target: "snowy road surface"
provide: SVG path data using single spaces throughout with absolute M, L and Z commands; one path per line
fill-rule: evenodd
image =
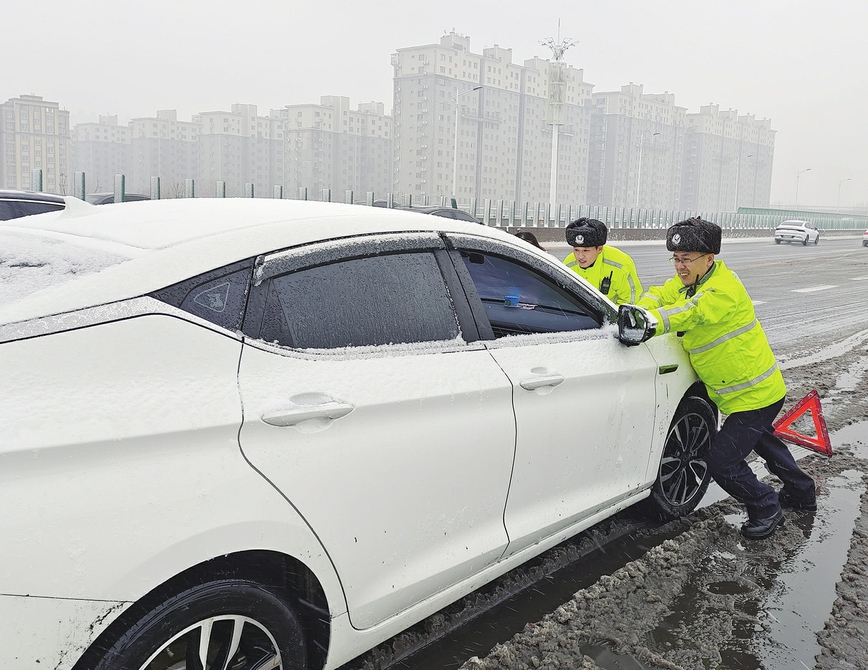
M 711 489 L 702 508 L 685 520 L 655 528 L 626 512 L 570 540 L 344 666 L 345 670 L 388 668 L 514 668 L 709 669 L 863 668 L 868 658 L 868 499 L 863 474 L 868 468 L 868 301 L 863 293 L 868 287 L 868 249 L 856 237 L 822 238 L 818 246 L 776 245 L 769 239 L 724 243 L 721 258 L 740 275 L 756 304 L 757 313 L 780 360 L 788 386 L 786 410 L 813 388 L 819 391 L 835 454 L 830 460 L 794 446 L 803 466 L 821 485 L 817 514 L 788 513 L 786 525 L 768 540 L 746 544 L 737 532 L 744 515 L 732 500 Z M 622 245 L 635 259 L 643 285 L 661 283 L 673 272 L 662 242 Z M 549 251 L 562 259 L 569 249 L 557 244 Z

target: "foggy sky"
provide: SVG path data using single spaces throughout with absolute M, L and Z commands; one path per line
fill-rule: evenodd
M 469 36 L 474 54 L 496 44 L 513 50 L 513 63 L 551 54 L 539 41 L 560 36 L 578 41 L 564 56 L 598 92 L 616 90 L 628 83 L 644 84 L 644 93 L 674 92 L 677 104 L 694 113 L 709 102 L 771 120 L 776 136 L 771 204 L 793 204 L 798 170 L 812 169 L 799 177 L 799 206 L 836 206 L 839 190 L 841 207 L 868 204 L 868 89 L 866 85 L 868 4 L 865 0 L 734 0 L 730 2 L 666 0 L 609 0 L 605 2 L 471 2 L 455 0 L 409 1 L 275 0 L 121 3 L 116 0 L 6 0 L 3 11 L 3 60 L 0 64 L 0 102 L 24 94 L 37 94 L 70 110 L 72 124 L 95 121 L 100 114 L 117 114 L 122 125 L 133 117 L 154 116 L 158 109 L 177 109 L 179 120 L 189 121 L 194 113 L 229 109 L 233 103 L 256 103 L 260 116 L 289 104 L 318 103 L 321 95 L 349 96 L 353 109 L 360 102 L 379 101 L 392 108 L 392 70 L 389 56 L 399 48 L 434 43 L 449 30 Z

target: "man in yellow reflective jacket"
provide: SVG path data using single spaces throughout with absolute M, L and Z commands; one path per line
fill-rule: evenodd
M 633 260 L 628 254 L 614 247 L 606 245 L 607 237 L 607 227 L 599 220 L 582 217 L 570 223 L 565 230 L 567 243 L 574 249 L 564 260 L 564 264 L 606 295 L 617 305 L 625 303 L 635 303 L 643 290 Z
M 740 530 L 747 539 L 760 539 L 771 535 L 783 521 L 782 506 L 811 511 L 817 509 L 814 480 L 801 470 L 786 445 L 774 435 L 772 423 L 784 404 L 786 386 L 765 334 L 755 314 L 751 299 L 737 275 L 714 257 L 720 252 L 721 228 L 697 217 L 672 225 L 667 232 L 667 249 L 671 252 L 676 274 L 661 286 L 650 287 L 637 303 L 658 318 L 657 334 L 677 332 L 697 374 L 705 386 L 710 398 L 727 418 L 706 458 L 711 475 L 723 489 L 746 507 L 749 517 Z M 753 449 L 765 460 L 769 470 L 784 483 L 780 493 L 758 479 L 744 460 Z

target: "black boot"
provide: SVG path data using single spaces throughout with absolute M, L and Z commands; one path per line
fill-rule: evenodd
M 756 540 L 765 538 L 771 535 L 778 527 L 784 523 L 784 517 L 782 508 L 779 508 L 774 514 L 768 517 L 755 520 L 749 520 L 742 525 L 741 530 L 741 534 L 747 539 Z

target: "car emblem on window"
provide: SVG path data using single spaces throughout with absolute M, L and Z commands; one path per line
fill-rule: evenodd
M 198 304 L 216 312 L 222 312 L 225 308 L 230 285 L 228 281 L 215 286 L 210 287 L 197 294 L 194 298 L 194 303 Z

